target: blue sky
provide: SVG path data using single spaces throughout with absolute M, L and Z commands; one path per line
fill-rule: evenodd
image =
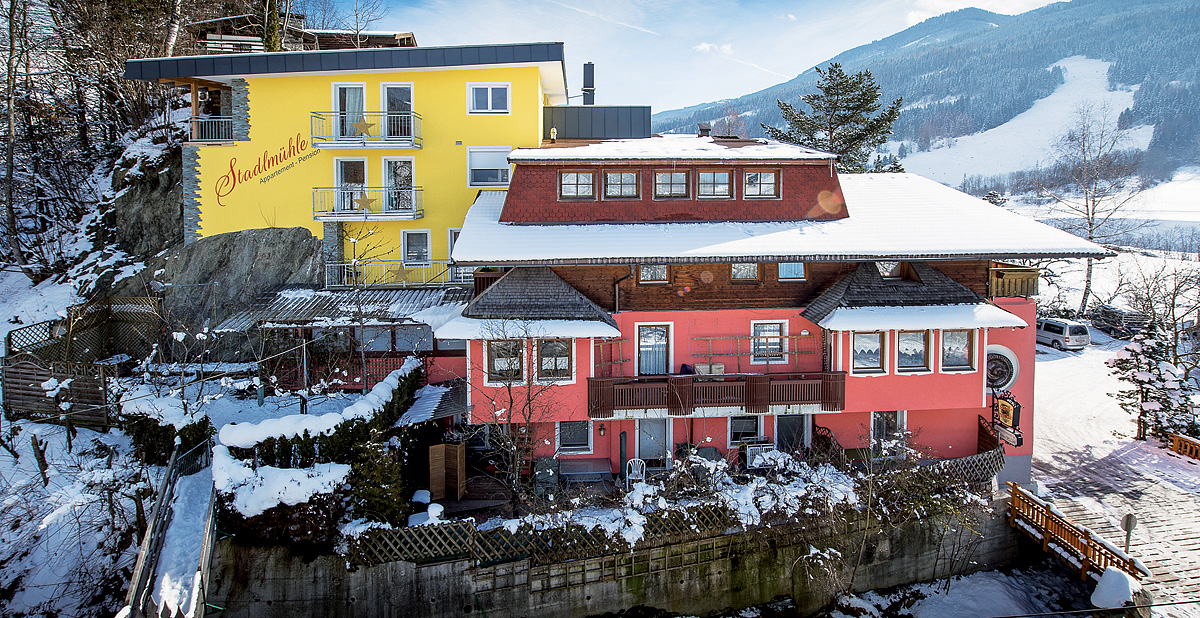
M 584 61 L 596 63 L 597 104 L 651 104 L 656 112 L 741 95 L 782 82 L 842 51 L 889 35 L 937 14 L 970 6 L 1012 15 L 1048 4 L 1048 0 L 801 0 L 772 2 L 760 0 L 385 0 L 388 15 L 372 29 L 414 32 L 420 45 L 565 41 L 570 94 L 578 94 Z

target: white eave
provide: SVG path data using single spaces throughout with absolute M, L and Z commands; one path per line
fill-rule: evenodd
M 726 140 L 690 135 L 667 135 L 644 138 L 607 140 L 582 146 L 530 148 L 514 149 L 509 156 L 511 162 L 636 160 L 673 161 L 679 160 L 730 161 L 734 160 L 759 161 L 835 161 L 836 155 L 796 145 L 766 139 L 748 140 Z
M 837 308 L 817 323 L 827 330 L 851 331 L 966 329 L 1016 327 L 1029 326 L 1023 319 L 990 303 L 918 306 L 896 306 Z
M 458 317 L 433 330 L 437 339 L 461 339 L 476 340 L 518 338 L 546 338 L 550 337 L 569 338 L 614 337 L 621 335 L 619 330 L 603 322 L 582 320 L 496 320 Z

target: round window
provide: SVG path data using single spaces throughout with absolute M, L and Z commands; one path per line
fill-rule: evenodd
M 1006 347 L 998 345 L 988 345 L 987 350 L 986 373 L 988 387 L 997 390 L 1007 390 L 1014 384 L 1019 374 L 1019 365 L 1016 355 Z

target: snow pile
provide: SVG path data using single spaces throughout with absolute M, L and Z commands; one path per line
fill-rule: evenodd
M 1123 571 L 1110 566 L 1105 571 L 1097 583 L 1095 590 L 1090 598 L 1092 604 L 1098 608 L 1117 608 L 1122 607 L 1128 602 L 1132 602 L 1135 594 L 1141 590 L 1141 585 L 1134 578 Z
M 371 391 L 340 412 L 321 415 L 299 414 L 267 419 L 254 423 L 236 423 L 223 426 L 218 433 L 218 440 L 226 446 L 249 448 L 269 438 L 287 438 L 300 436 L 307 432 L 311 436 L 332 434 L 340 424 L 356 419 L 370 419 L 389 403 L 402 377 L 420 369 L 421 361 L 415 358 L 408 358 L 399 370 L 394 371 L 373 387 Z
M 126 391 L 121 400 L 121 411 L 126 416 L 144 416 L 158 420 L 165 425 L 172 425 L 178 430 L 197 421 L 198 407 L 194 407 L 191 412 L 185 411 L 184 401 L 179 395 L 177 391 L 170 391 L 166 394 L 161 394 L 153 386 L 145 384 L 137 384 Z
M 269 509 L 279 505 L 296 505 L 306 502 L 316 495 L 331 492 L 345 483 L 352 467 L 347 464 L 317 464 L 307 469 L 285 469 L 268 466 L 261 466 L 254 470 L 243 462 L 231 456 L 226 446 L 216 445 L 213 451 L 213 483 L 218 492 L 233 496 L 232 506 L 245 517 L 257 516 Z

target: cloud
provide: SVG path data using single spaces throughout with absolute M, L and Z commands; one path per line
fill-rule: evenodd
M 590 16 L 612 24 L 617 25 L 639 31 L 657 36 L 659 36 L 659 33 L 637 25 L 616 20 L 596 12 L 563 3 L 556 0 L 545 0 L 546 2 Z
M 797 19 L 797 17 L 793 14 L 787 14 L 786 18 L 792 21 L 796 21 Z
M 723 54 L 728 55 L 732 55 L 732 45 L 728 43 L 720 45 L 707 42 L 702 42 L 692 48 L 699 52 L 705 52 L 703 53 L 718 51 Z

